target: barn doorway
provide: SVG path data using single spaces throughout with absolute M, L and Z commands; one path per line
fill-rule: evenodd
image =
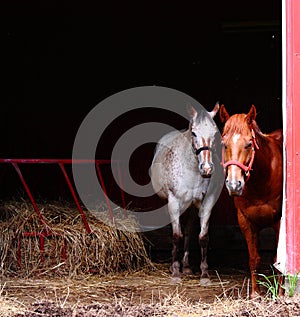
M 121 2 L 116 6 L 108 4 L 94 4 L 83 6 L 75 1 L 69 9 L 68 2 L 61 4 L 46 2 L 38 7 L 34 5 L 9 7 L 7 11 L 10 16 L 7 35 L 10 65 L 5 81 L 8 100 L 2 117 L 1 128 L 4 136 L 1 146 L 2 156 L 7 158 L 18 157 L 71 157 L 74 139 L 79 126 L 86 114 L 101 100 L 123 90 L 139 86 L 153 85 L 174 88 L 189 95 L 201 103 L 204 107 L 209 108 L 217 101 L 223 102 L 231 113 L 247 111 L 253 102 L 258 110 L 257 120 L 263 132 L 269 132 L 282 126 L 281 0 L 253 1 L 247 4 L 235 1 L 177 3 L 166 1 L 156 4 L 133 3 Z M 247 263 L 245 246 L 238 229 L 233 203 L 225 191 L 215 206 L 211 220 L 211 239 L 210 260 L 211 266 L 242 266 Z M 185 128 L 187 123 L 167 113 L 156 113 L 150 109 L 145 112 L 135 111 L 112 123 L 103 139 L 97 157 L 101 159 L 109 158 L 114 144 L 126 129 L 142 122 L 159 120 L 180 129 Z M 132 156 L 132 174 L 139 184 L 149 182 L 148 170 L 152 159 L 154 144 L 147 144 L 134 152 Z M 170 257 L 170 241 L 169 228 L 166 228 L 165 243 L 161 243 L 161 234 L 153 231 L 150 237 L 152 257 L 163 260 Z M 141 199 L 130 197 L 133 208 L 146 209 L 158 203 L 157 198 Z M 275 252 L 272 237 L 266 232 L 265 246 L 267 254 Z M 7 185 L 3 177 L 3 184 Z
M 172 57 L 163 59 L 164 68 L 161 73 L 165 75 L 157 83 L 161 85 L 171 85 L 175 88 L 189 94 L 208 109 L 217 100 L 225 104 L 230 113 L 247 112 L 253 103 L 258 111 L 257 121 L 263 132 L 267 133 L 282 127 L 282 68 L 281 1 L 263 3 L 253 2 L 244 10 L 236 2 L 234 8 L 228 3 L 223 3 L 214 10 L 209 3 L 201 9 L 208 13 L 205 21 L 195 22 L 197 13 L 186 10 L 193 18 L 189 24 L 181 27 L 181 37 L 191 44 L 191 48 Z M 236 211 L 232 200 L 224 189 L 213 211 L 210 224 L 210 248 L 209 259 L 211 267 L 248 268 L 248 253 L 246 244 L 238 226 L 236 216 Z M 154 232 L 150 232 L 146 234 L 151 243 L 149 245 L 153 258 L 162 261 L 169 259 L 171 254 L 171 228 L 167 227 Z M 260 238 L 260 246 L 262 257 L 262 265 L 267 268 L 273 261 L 276 250 L 275 236 L 273 230 L 262 230 Z M 145 149 L 140 149 L 144 159 L 145 171 L 150 166 L 152 149 L 147 153 L 151 154 L 145 158 Z M 166 77 L 167 70 L 175 75 L 175 68 L 181 76 L 176 83 Z M 171 55 L 171 50 L 176 51 L 175 46 L 179 44 L 171 41 L 166 51 Z M 197 249 L 197 239 L 195 239 L 193 248 Z M 222 126 L 217 117 L 217 123 L 221 130 Z M 149 205 L 144 199 L 143 204 Z M 185 123 L 180 123 L 182 129 Z

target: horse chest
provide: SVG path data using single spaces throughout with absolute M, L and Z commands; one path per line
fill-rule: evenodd
M 239 213 L 240 211 L 246 218 L 249 221 L 254 225 L 262 228 L 271 226 L 278 220 L 278 216 L 280 213 L 280 206 L 279 202 L 280 200 L 280 196 L 275 199 L 267 202 L 265 201 L 251 201 L 240 198 L 235 200 L 235 203 Z
M 204 180 L 201 176 L 196 176 L 198 177 L 193 177 L 189 178 L 189 182 L 180 182 L 178 185 L 177 189 L 176 196 L 179 197 L 187 203 L 199 203 L 203 198 L 207 191 L 208 186 L 209 182 L 209 178 Z

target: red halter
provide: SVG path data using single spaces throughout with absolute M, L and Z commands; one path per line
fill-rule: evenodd
M 253 145 L 255 146 L 252 146 L 252 153 L 250 161 L 248 165 L 249 166 L 247 166 L 243 164 L 238 161 L 234 160 L 230 160 L 225 163 L 225 147 L 223 147 L 222 152 L 222 160 L 221 165 L 223 166 L 224 170 L 225 172 L 226 170 L 226 168 L 230 165 L 235 165 L 239 167 L 244 171 L 247 178 L 246 181 L 249 179 L 250 175 L 250 171 L 252 170 L 252 166 L 254 161 L 255 153 L 255 149 L 259 149 L 259 147 L 256 141 L 256 139 L 255 134 L 253 129 L 251 129 L 252 139 Z

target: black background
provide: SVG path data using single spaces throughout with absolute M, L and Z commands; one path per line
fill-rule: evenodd
M 262 130 L 267 132 L 281 126 L 281 2 L 277 0 L 243 2 L 239 1 L 142 1 L 138 2 L 124 1 L 11 1 L 2 3 L 2 13 L 5 24 L 3 31 L 3 52 L 1 72 L 3 92 L 1 102 L 0 130 L 1 134 L 1 157 L 71 157 L 73 141 L 81 122 L 90 110 L 105 98 L 124 89 L 147 85 L 163 86 L 177 89 L 192 96 L 209 110 L 217 100 L 224 103 L 230 112 L 247 111 L 253 102 L 258 110 L 258 122 Z
M 117 92 L 134 87 L 152 85 L 174 88 L 192 96 L 210 111 L 217 100 L 225 104 L 230 113 L 247 112 L 252 104 L 256 105 L 258 114 L 257 121 L 264 133 L 282 127 L 281 98 L 281 1 L 276 0 L 243 2 L 239 1 L 137 1 L 50 1 L 15 1 L 3 2 L 2 18 L 4 22 L 1 66 L 2 88 L 0 127 L 1 143 L 0 152 L 2 158 L 71 158 L 74 139 L 82 120 L 99 102 Z M 109 158 L 115 141 L 130 127 L 148 121 L 157 121 L 171 124 L 180 129 L 186 127 L 187 123 L 166 112 L 148 109 L 132 111 L 113 122 L 99 142 L 97 158 Z M 132 155 L 131 171 L 135 180 L 141 184 L 149 182 L 148 170 L 153 154 L 154 144 L 138 148 Z M 26 177 L 35 179 L 29 184 L 36 187 L 37 194 L 57 192 L 61 179 L 56 180 L 54 171 L 36 171 L 36 167 L 27 167 Z M 12 181 L 11 172 L 7 172 L 1 178 L 1 194 L 16 189 L 8 184 Z M 138 207 L 148 208 L 153 203 L 147 200 L 139 200 Z M 39 178 L 46 179 L 46 184 L 40 185 Z M 220 120 L 215 118 L 221 130 Z

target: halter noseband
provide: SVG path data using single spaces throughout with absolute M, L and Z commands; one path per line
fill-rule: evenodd
M 246 165 L 245 165 L 236 160 L 230 160 L 225 163 L 225 147 L 223 147 L 222 152 L 222 160 L 221 164 L 223 167 L 225 172 L 226 170 L 226 168 L 231 165 L 235 165 L 241 168 L 244 172 L 247 178 L 246 181 L 249 179 L 250 175 L 250 171 L 252 170 L 252 166 L 254 161 L 255 156 L 255 152 L 256 148 L 258 151 L 259 147 L 256 140 L 255 133 L 253 129 L 251 129 L 252 139 L 253 144 L 252 147 L 252 153 L 250 161 L 247 167 Z
M 202 151 L 207 150 L 211 150 L 209 151 L 213 150 L 211 148 L 207 146 L 205 146 L 198 148 L 199 149 L 194 148 L 195 154 L 198 156 Z

